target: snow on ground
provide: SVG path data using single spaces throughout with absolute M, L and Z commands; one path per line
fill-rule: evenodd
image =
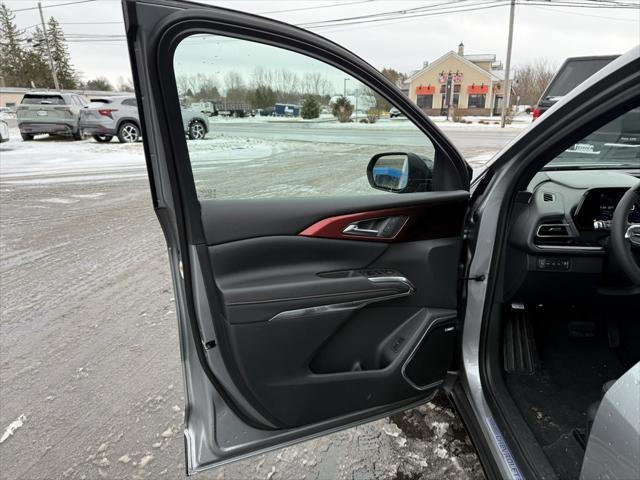
M 11 129 L 9 142 L 0 145 L 0 180 L 3 185 L 66 183 L 71 182 L 106 182 L 147 178 L 147 174 L 142 143 L 122 144 L 115 140 L 109 143 L 99 143 L 90 138 L 80 142 L 58 137 L 40 137 L 33 141 L 27 142 L 21 141 L 18 129 Z M 222 165 L 228 162 L 241 163 L 272 155 L 274 149 L 263 141 L 242 139 L 228 136 L 189 142 L 190 157 L 196 166 L 206 163 L 214 163 Z
M 210 124 L 247 124 L 251 123 L 304 124 L 312 128 L 333 128 L 337 126 L 347 129 L 406 129 L 415 128 L 411 122 L 405 117 L 393 118 L 381 118 L 372 124 L 361 122 L 367 116 L 359 113 L 356 119 L 355 115 L 352 122 L 340 123 L 331 115 L 323 115 L 318 119 L 306 120 L 299 117 L 264 117 L 260 116 L 241 118 L 217 117 L 210 117 Z M 500 117 L 472 116 L 463 117 L 464 123 L 449 121 L 445 116 L 430 116 L 429 118 L 441 128 L 446 129 L 454 128 L 473 129 L 500 129 Z M 531 117 L 527 115 L 519 115 L 514 117 L 512 123 L 505 125 L 505 129 L 527 129 L 531 123 Z
M 25 143 L 13 127 L 10 142 L 0 145 L 0 309 L 0 381 L 2 388 L 0 423 L 3 477 L 12 478 L 184 478 L 183 397 L 176 311 L 163 236 L 152 208 L 141 144 L 100 143 L 44 137 Z M 247 459 L 199 475 L 201 479 L 298 478 L 337 479 L 481 479 L 483 475 L 464 429 L 445 398 L 438 398 L 434 403 L 278 451 Z M 196 169 L 216 182 L 217 195 L 270 196 L 284 193 L 298 195 L 369 190 L 364 174 L 372 145 L 290 140 L 241 137 L 228 132 L 188 143 Z M 472 165 L 480 167 L 517 132 L 496 133 L 485 129 L 452 131 L 450 137 L 465 151 Z M 294 173 L 290 184 L 269 180 L 268 162 L 274 162 L 283 178 Z M 350 124 L 346 128 L 388 128 L 383 126 Z M 393 126 L 409 124 L 399 119 Z

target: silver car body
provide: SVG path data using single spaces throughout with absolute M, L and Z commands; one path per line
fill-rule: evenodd
M 9 139 L 9 129 L 8 125 L 4 120 L 0 120 L 0 143 L 7 142 Z
M 80 113 L 80 127 L 85 135 L 93 135 L 116 136 L 121 125 L 126 121 L 130 121 L 134 123 L 139 127 L 140 123 L 139 118 L 136 99 L 134 96 L 128 95 L 95 99 Z
M 84 134 L 98 136 L 117 136 L 121 126 L 126 122 L 132 122 L 140 129 L 140 123 L 136 97 L 132 95 L 124 95 L 95 99 L 81 112 L 80 121 L 80 127 Z M 204 129 L 203 135 L 209 132 L 209 122 L 207 117 L 197 110 L 182 108 L 182 115 L 183 125 L 185 133 L 189 134 L 195 121 L 200 122 Z
M 18 127 L 23 135 L 49 134 L 78 135 L 80 114 L 87 102 L 80 95 L 72 93 L 48 92 L 28 92 L 24 96 L 16 112 Z

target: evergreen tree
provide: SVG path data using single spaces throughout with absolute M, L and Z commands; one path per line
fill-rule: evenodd
M 77 75 L 71 63 L 65 36 L 58 22 L 54 17 L 50 17 L 47 23 L 47 35 L 49 39 L 49 44 L 57 74 L 60 88 L 67 89 L 75 89 L 78 83 Z
M 340 123 L 350 122 L 354 107 L 351 103 L 348 98 L 344 96 L 339 96 L 336 100 L 332 105 L 332 114 L 337 118 Z
M 25 39 L 23 33 L 19 31 L 15 23 L 15 15 L 4 3 L 0 3 L 0 76 L 4 77 L 4 81 L 7 86 L 22 86 L 23 81 L 22 77 L 23 71 L 24 43 Z
M 86 89 L 91 90 L 108 91 L 112 91 L 113 87 L 109 81 L 106 77 L 102 76 L 103 77 L 98 77 L 92 80 L 88 80 L 85 85 Z
M 23 64 L 22 81 L 22 86 L 31 86 L 32 82 L 36 88 L 54 88 L 55 86 L 48 61 L 45 38 L 41 27 L 36 27 L 28 42 L 30 48 L 24 52 Z
M 275 91 L 271 87 L 267 86 L 258 86 L 253 93 L 253 97 L 252 101 L 253 107 L 261 109 L 265 108 L 274 107 L 277 100 Z
M 305 95 L 301 108 L 301 115 L 303 119 L 314 119 L 319 117 L 320 113 L 320 104 L 316 97 L 312 95 Z

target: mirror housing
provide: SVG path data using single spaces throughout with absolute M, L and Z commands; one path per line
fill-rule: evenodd
M 369 162 L 367 169 L 367 177 L 371 187 L 379 190 L 396 193 L 426 192 L 432 190 L 433 160 L 413 153 L 397 152 L 387 152 L 374 155 Z

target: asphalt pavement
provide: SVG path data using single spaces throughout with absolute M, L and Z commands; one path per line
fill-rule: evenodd
M 99 144 L 91 140 L 76 142 L 49 137 L 23 143 L 13 128 L 11 141 L 0 148 L 0 479 L 183 478 L 184 466 L 182 434 L 183 396 L 174 301 L 164 240 L 152 208 L 141 145 Z M 244 479 L 261 478 L 354 479 L 475 479 L 483 476 L 473 450 L 457 417 L 444 398 L 409 412 L 203 473 L 198 478 Z M 313 151 L 304 132 L 282 125 L 268 126 L 268 133 L 259 133 L 252 125 L 229 126 L 215 125 L 208 139 L 193 146 L 210 170 L 227 175 L 225 190 L 233 191 L 248 182 L 240 176 L 242 161 L 230 168 L 224 158 L 242 154 L 243 162 L 290 161 L 282 167 L 299 173 L 318 169 L 305 155 L 282 154 Z M 457 130 L 450 135 L 461 140 L 463 153 L 471 157 L 495 151 L 519 131 L 494 132 Z M 335 165 L 361 150 L 360 140 L 335 146 Z M 345 131 L 323 127 L 324 153 L 331 153 L 331 140 Z M 268 176 L 251 178 L 256 192 L 265 192 Z M 344 171 L 358 179 L 364 174 L 360 160 Z M 318 188 L 332 177 L 317 176 L 308 188 Z

